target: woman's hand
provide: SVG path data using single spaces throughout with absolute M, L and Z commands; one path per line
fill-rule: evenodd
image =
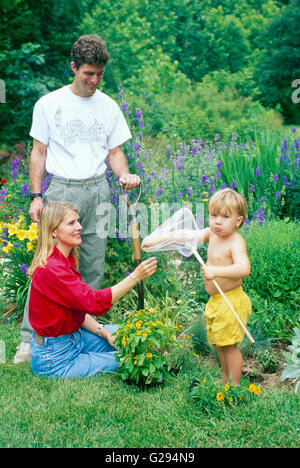
M 133 274 L 137 281 L 139 282 L 149 277 L 155 273 L 157 268 L 157 261 L 156 257 L 152 257 L 144 261 L 134 270 Z
M 157 268 L 157 261 L 156 257 L 152 257 L 142 262 L 136 269 L 135 269 L 133 273 L 128 276 L 123 280 L 119 283 L 111 287 L 112 299 L 112 303 L 114 303 L 124 296 L 129 290 L 136 286 L 137 283 L 154 274 Z
M 106 339 L 106 340 L 110 346 L 114 347 L 114 342 L 116 338 L 116 336 L 111 334 L 104 326 L 101 330 L 100 335 L 100 337 Z

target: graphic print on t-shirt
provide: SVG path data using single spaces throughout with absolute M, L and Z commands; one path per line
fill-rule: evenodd
M 69 121 L 63 124 L 62 107 L 58 106 L 55 116 L 55 126 L 59 129 L 61 137 L 65 146 L 77 145 L 75 143 L 85 144 L 89 144 L 92 153 L 94 157 L 101 157 L 103 151 L 106 147 L 106 136 L 104 126 L 94 119 L 94 124 L 89 127 L 85 125 L 82 121 L 78 119 Z M 70 152 L 72 157 L 76 157 L 75 153 Z

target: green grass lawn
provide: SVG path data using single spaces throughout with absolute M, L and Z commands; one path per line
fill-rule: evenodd
M 19 341 L 19 326 L 14 324 L 0 324 L 0 339 L 5 341 L 6 357 L 5 363 L 0 364 L 0 447 L 53 447 L 153 448 L 242 447 L 281 447 L 290 448 L 299 447 L 299 398 L 290 386 L 267 388 L 262 385 L 262 392 L 254 401 L 244 406 L 238 406 L 228 411 L 226 415 L 210 416 L 198 410 L 188 391 L 192 378 L 199 374 L 199 369 L 192 365 L 171 378 L 167 384 L 145 390 L 123 382 L 117 374 L 104 374 L 88 379 L 56 380 L 35 376 L 32 372 L 29 364 L 25 363 L 15 366 L 13 362 L 15 347 Z M 216 379 L 220 378 L 220 371 L 217 365 L 211 365 L 204 356 L 199 364 L 201 371 L 215 374 Z

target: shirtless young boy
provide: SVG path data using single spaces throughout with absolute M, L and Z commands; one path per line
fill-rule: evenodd
M 228 306 L 214 285 L 212 280 L 216 280 L 236 312 L 245 325 L 251 313 L 251 301 L 242 289 L 242 279 L 250 275 L 250 264 L 247 253 L 246 243 L 238 232 L 238 228 L 241 227 L 247 214 L 247 207 L 245 199 L 232 189 L 225 189 L 215 193 L 211 198 L 208 206 L 209 216 L 209 227 L 198 231 L 197 236 L 198 245 L 208 241 L 207 260 L 206 265 L 202 268 L 205 278 L 205 288 L 210 297 L 205 310 L 206 325 L 209 342 L 214 345 L 218 354 L 222 368 L 223 381 L 227 383 L 231 380 L 233 384 L 239 384 L 242 372 L 243 359 L 237 344 L 243 341 L 244 332 Z M 184 231 L 169 233 L 169 239 L 180 242 L 191 240 L 191 236 L 195 236 L 194 231 Z M 150 244 L 150 239 L 145 238 L 141 248 L 146 249 Z M 164 233 L 163 238 L 155 239 L 155 243 L 167 240 Z

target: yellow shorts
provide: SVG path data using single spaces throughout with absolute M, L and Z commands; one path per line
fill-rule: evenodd
M 208 339 L 211 344 L 219 346 L 227 346 L 242 342 L 245 334 L 242 328 L 220 293 L 211 296 L 206 306 L 204 316 L 205 316 Z M 239 316 L 242 322 L 246 325 L 252 309 L 251 301 L 241 286 L 232 290 L 225 292 L 225 295 L 235 311 Z

